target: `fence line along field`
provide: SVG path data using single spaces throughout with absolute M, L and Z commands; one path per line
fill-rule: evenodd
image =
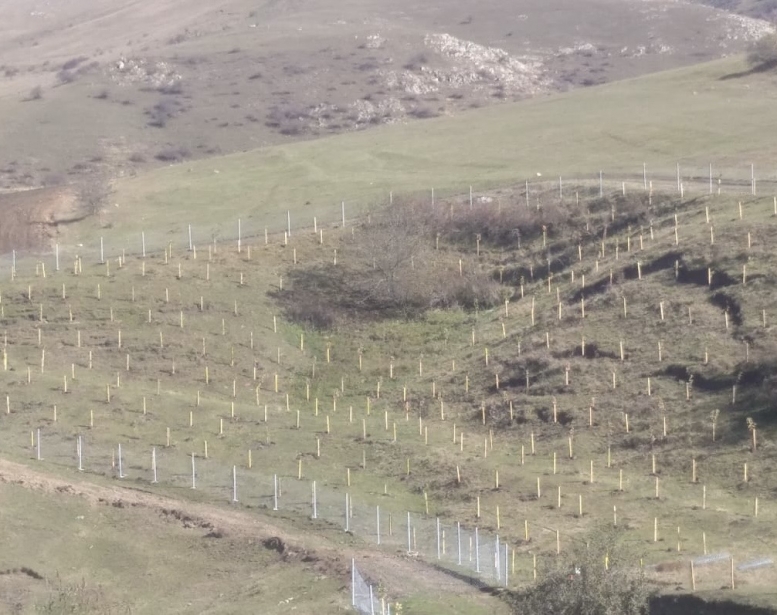
M 233 243 L 167 247 L 164 252 L 62 263 L 58 272 L 48 263 L 19 260 L 0 286 L 3 350 L 0 452 L 12 460 L 34 459 L 43 441 L 42 462 L 84 455 L 90 472 L 152 484 L 152 448 L 178 497 L 194 497 L 190 464 L 211 480 L 216 498 L 231 499 L 233 470 L 257 487 L 239 497 L 238 506 L 269 505 L 274 474 L 283 482 L 312 481 L 335 502 L 345 495 L 396 520 L 408 513 L 497 534 L 510 549 L 510 586 L 526 585 L 597 526 L 615 525 L 659 581 L 689 590 L 710 590 L 733 583 L 733 565 L 771 558 L 776 512 L 771 484 L 774 456 L 771 398 L 774 366 L 774 247 L 777 237 L 773 197 L 652 193 L 603 194 L 592 186 L 562 195 L 548 189 L 529 205 L 518 195 L 471 207 L 466 197 L 419 202 L 396 199 L 344 228 L 310 228 Z M 736 592 L 756 592 L 774 582 L 774 567 L 737 573 Z M 689 571 L 691 559 L 725 553 L 721 561 Z

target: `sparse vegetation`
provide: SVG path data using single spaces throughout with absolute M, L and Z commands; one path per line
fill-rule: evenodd
M 536 615 L 647 615 L 652 591 L 641 569 L 634 565 L 640 558 L 632 549 L 625 548 L 623 543 L 624 537 L 610 527 L 606 527 L 587 536 L 585 542 L 576 543 L 570 552 L 551 564 L 551 569 L 542 571 L 542 581 L 522 592 L 516 592 L 508 599 L 512 604 L 515 615 L 531 614 Z
M 6 336 L 0 382 L 4 399 L 0 461 L 4 537 L 0 569 L 36 571 L 0 578 L 1 585 L 39 592 L 60 566 L 68 580 L 39 603 L 45 612 L 79 609 L 76 566 L 104 585 L 110 604 L 136 603 L 138 612 L 223 609 L 233 612 L 333 612 L 348 608 L 346 549 L 365 556 L 371 581 L 392 570 L 380 595 L 426 592 L 427 603 L 407 595 L 407 613 L 497 613 L 490 595 L 470 590 L 475 606 L 462 606 L 449 577 L 424 585 L 431 534 L 421 529 L 440 517 L 442 561 L 453 562 L 456 522 L 502 540 L 514 557 L 508 594 L 520 612 L 642 612 L 648 578 L 674 594 L 691 588 L 688 560 L 704 552 L 730 551 L 740 563 L 771 552 L 774 412 L 773 274 L 772 77 L 743 69 L 743 58 L 489 110 L 356 133 L 372 124 L 447 113 L 522 96 L 520 86 L 507 80 L 470 83 L 468 40 L 441 47 L 421 36 L 435 14 L 461 21 L 473 7 L 397 6 L 395 12 L 347 5 L 348 24 L 312 21 L 308 6 L 294 9 L 295 35 L 288 10 L 262 10 L 260 23 L 245 23 L 248 8 L 222 7 L 165 48 L 171 25 L 138 24 L 136 12 L 125 12 L 127 39 L 79 41 L 51 15 L 26 37 L 56 62 L 23 65 L 2 101 L 14 123 L 0 169 L 3 188 L 58 186 L 1 195 L 0 243 L 17 249 L 17 268 L 3 280 L 1 320 Z M 587 46 L 539 63 L 547 78 L 602 79 L 689 62 L 688 48 L 703 38 L 708 59 L 722 29 L 706 20 L 661 24 L 677 7 L 652 12 L 651 29 L 667 46 L 633 55 L 645 32 L 611 27 L 625 22 L 616 2 L 608 14 L 608 61 Z M 557 49 L 564 27 L 532 28 L 536 9 L 526 6 L 527 23 L 505 23 L 496 4 L 479 15 L 471 37 L 511 49 Z M 341 514 L 344 491 L 357 501 L 356 539 L 296 514 L 310 501 L 310 479 L 318 481 L 322 508 Z M 39 426 L 45 449 L 31 486 L 54 474 L 83 486 L 29 490 L 13 482 L 5 457 L 29 464 Z M 78 79 L 97 46 L 105 49 L 105 67 L 72 87 L 46 89 L 46 103 L 15 109 L 31 84 Z M 115 190 L 74 186 L 87 219 L 68 209 L 72 183 L 113 164 L 121 171 Z M 704 595 L 729 583 L 729 562 L 703 569 L 697 580 Z M 735 600 L 759 592 L 768 574 L 736 571 Z M 395 556 L 404 549 L 407 510 L 418 519 L 419 559 Z M 267 506 L 276 472 L 286 498 L 303 503 L 278 517 Z M 39 246 L 57 244 L 58 270 L 51 249 L 28 259 L 19 243 L 22 220 Z M 598 40 L 601 17 L 567 10 L 586 37 Z M 723 194 L 709 196 L 706 176 L 724 157 Z M 236 471 L 241 497 L 228 508 L 208 504 L 226 499 L 231 471 Z M 382 552 L 373 545 L 377 505 L 388 533 Z M 736 25 L 726 21 L 726 54 L 742 48 Z M 86 472 L 73 470 L 77 435 L 86 443 Z M 751 160 L 764 198 L 746 195 Z M 148 501 L 164 496 L 182 511 L 162 512 Z M 149 482 L 152 449 L 160 462 L 160 483 Z M 684 196 L 675 193 L 675 157 L 681 160 Z M 339 129 L 351 134 L 319 141 L 302 138 Z M 200 485 L 194 492 L 184 480 L 196 462 Z M 103 32 L 123 32 L 107 11 Z M 604 169 L 605 198 L 598 198 L 598 170 Z M 222 520 L 201 525 L 190 510 Z M 619 531 L 601 539 L 596 529 L 605 524 Z M 169 164 L 224 152 L 230 157 Z M 532 591 L 532 555 L 537 555 L 537 587 Z M 259 531 L 277 522 L 271 542 Z M 96 254 L 104 239 L 106 259 L 98 265 Z M 242 219 L 242 251 L 233 240 Z M 98 138 L 106 156 L 91 156 Z M 626 542 L 640 551 L 619 555 Z M 186 245 L 187 224 L 196 249 Z
M 163 162 L 179 162 L 191 156 L 190 150 L 188 148 L 181 146 L 170 146 L 158 151 L 155 155 L 156 159 Z
M 158 128 L 164 128 L 170 120 L 176 116 L 178 112 L 178 107 L 174 101 L 163 99 L 159 101 L 152 107 L 146 110 L 145 113 L 150 118 L 147 125 Z
M 102 210 L 106 207 L 109 198 L 112 193 L 112 189 L 110 179 L 103 173 L 98 172 L 85 177 L 77 184 L 77 199 L 80 206 L 86 214 L 92 216 L 99 215 Z
M 26 100 L 32 101 L 39 100 L 43 98 L 43 90 L 41 86 L 37 85 L 31 90 Z
M 425 52 L 418 52 L 412 56 L 403 66 L 404 69 L 411 71 L 417 71 L 429 63 L 429 55 Z
M 414 107 L 408 111 L 408 115 L 409 115 L 418 119 L 427 119 L 437 117 L 440 115 L 436 110 L 429 106 L 423 105 L 419 105 Z
M 777 33 L 770 33 L 765 35 L 753 44 L 747 55 L 748 62 L 752 67 L 761 70 L 768 70 L 777 66 Z

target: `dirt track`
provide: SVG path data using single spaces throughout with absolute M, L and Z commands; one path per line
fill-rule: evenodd
M 0 193 L 0 255 L 14 250 L 21 252 L 46 250 L 57 235 L 57 226 L 76 214 L 75 195 L 67 188 L 58 187 L 5 193 Z
M 264 515 L 176 499 L 126 487 L 100 485 L 80 480 L 68 480 L 47 475 L 24 465 L 0 459 L 0 482 L 17 485 L 45 493 L 53 498 L 76 497 L 85 499 L 93 506 L 124 506 L 147 510 L 151 514 L 164 517 L 172 523 L 179 523 L 213 532 L 221 531 L 232 536 L 264 540 L 278 537 L 285 546 L 288 558 L 302 557 L 314 567 L 329 575 L 337 575 L 346 586 L 350 581 L 350 561 L 353 556 L 360 561 L 359 569 L 371 578 L 378 579 L 397 594 L 410 594 L 422 591 L 432 594 L 444 593 L 462 595 L 477 596 L 481 593 L 467 583 L 437 570 L 420 561 L 378 550 L 348 547 L 337 548 L 323 535 L 279 527 Z

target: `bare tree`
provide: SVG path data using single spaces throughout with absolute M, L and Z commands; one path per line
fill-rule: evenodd
M 747 58 L 749 65 L 755 69 L 760 70 L 767 70 L 777 66 L 777 33 L 770 33 L 763 36 L 752 45 L 749 51 Z
M 79 205 L 84 212 L 88 215 L 98 215 L 105 207 L 112 192 L 111 184 L 108 176 L 103 173 L 95 173 L 95 174 L 85 177 L 78 183 L 76 190 L 76 194 Z
M 395 201 L 394 203 L 375 212 L 370 217 L 369 223 L 362 229 L 362 236 L 359 244 L 361 261 L 371 265 L 374 275 L 369 276 L 372 283 L 371 293 L 388 298 L 390 302 L 403 303 L 408 300 L 412 290 L 408 282 L 417 276 L 410 274 L 415 270 L 416 262 L 420 265 L 423 252 L 428 250 L 430 218 L 430 213 L 423 210 L 423 205 L 413 201 Z

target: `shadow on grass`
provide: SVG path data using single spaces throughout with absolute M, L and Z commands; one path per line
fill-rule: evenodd
M 689 614 L 700 615 L 775 615 L 775 610 L 738 603 L 730 600 L 720 601 L 708 601 L 693 595 L 681 595 L 677 596 L 655 596 L 650 600 L 649 615 L 685 615 Z
M 765 73 L 777 68 L 777 60 L 773 60 L 759 64 L 745 71 L 741 71 L 724 75 L 719 78 L 720 81 L 725 81 Z

